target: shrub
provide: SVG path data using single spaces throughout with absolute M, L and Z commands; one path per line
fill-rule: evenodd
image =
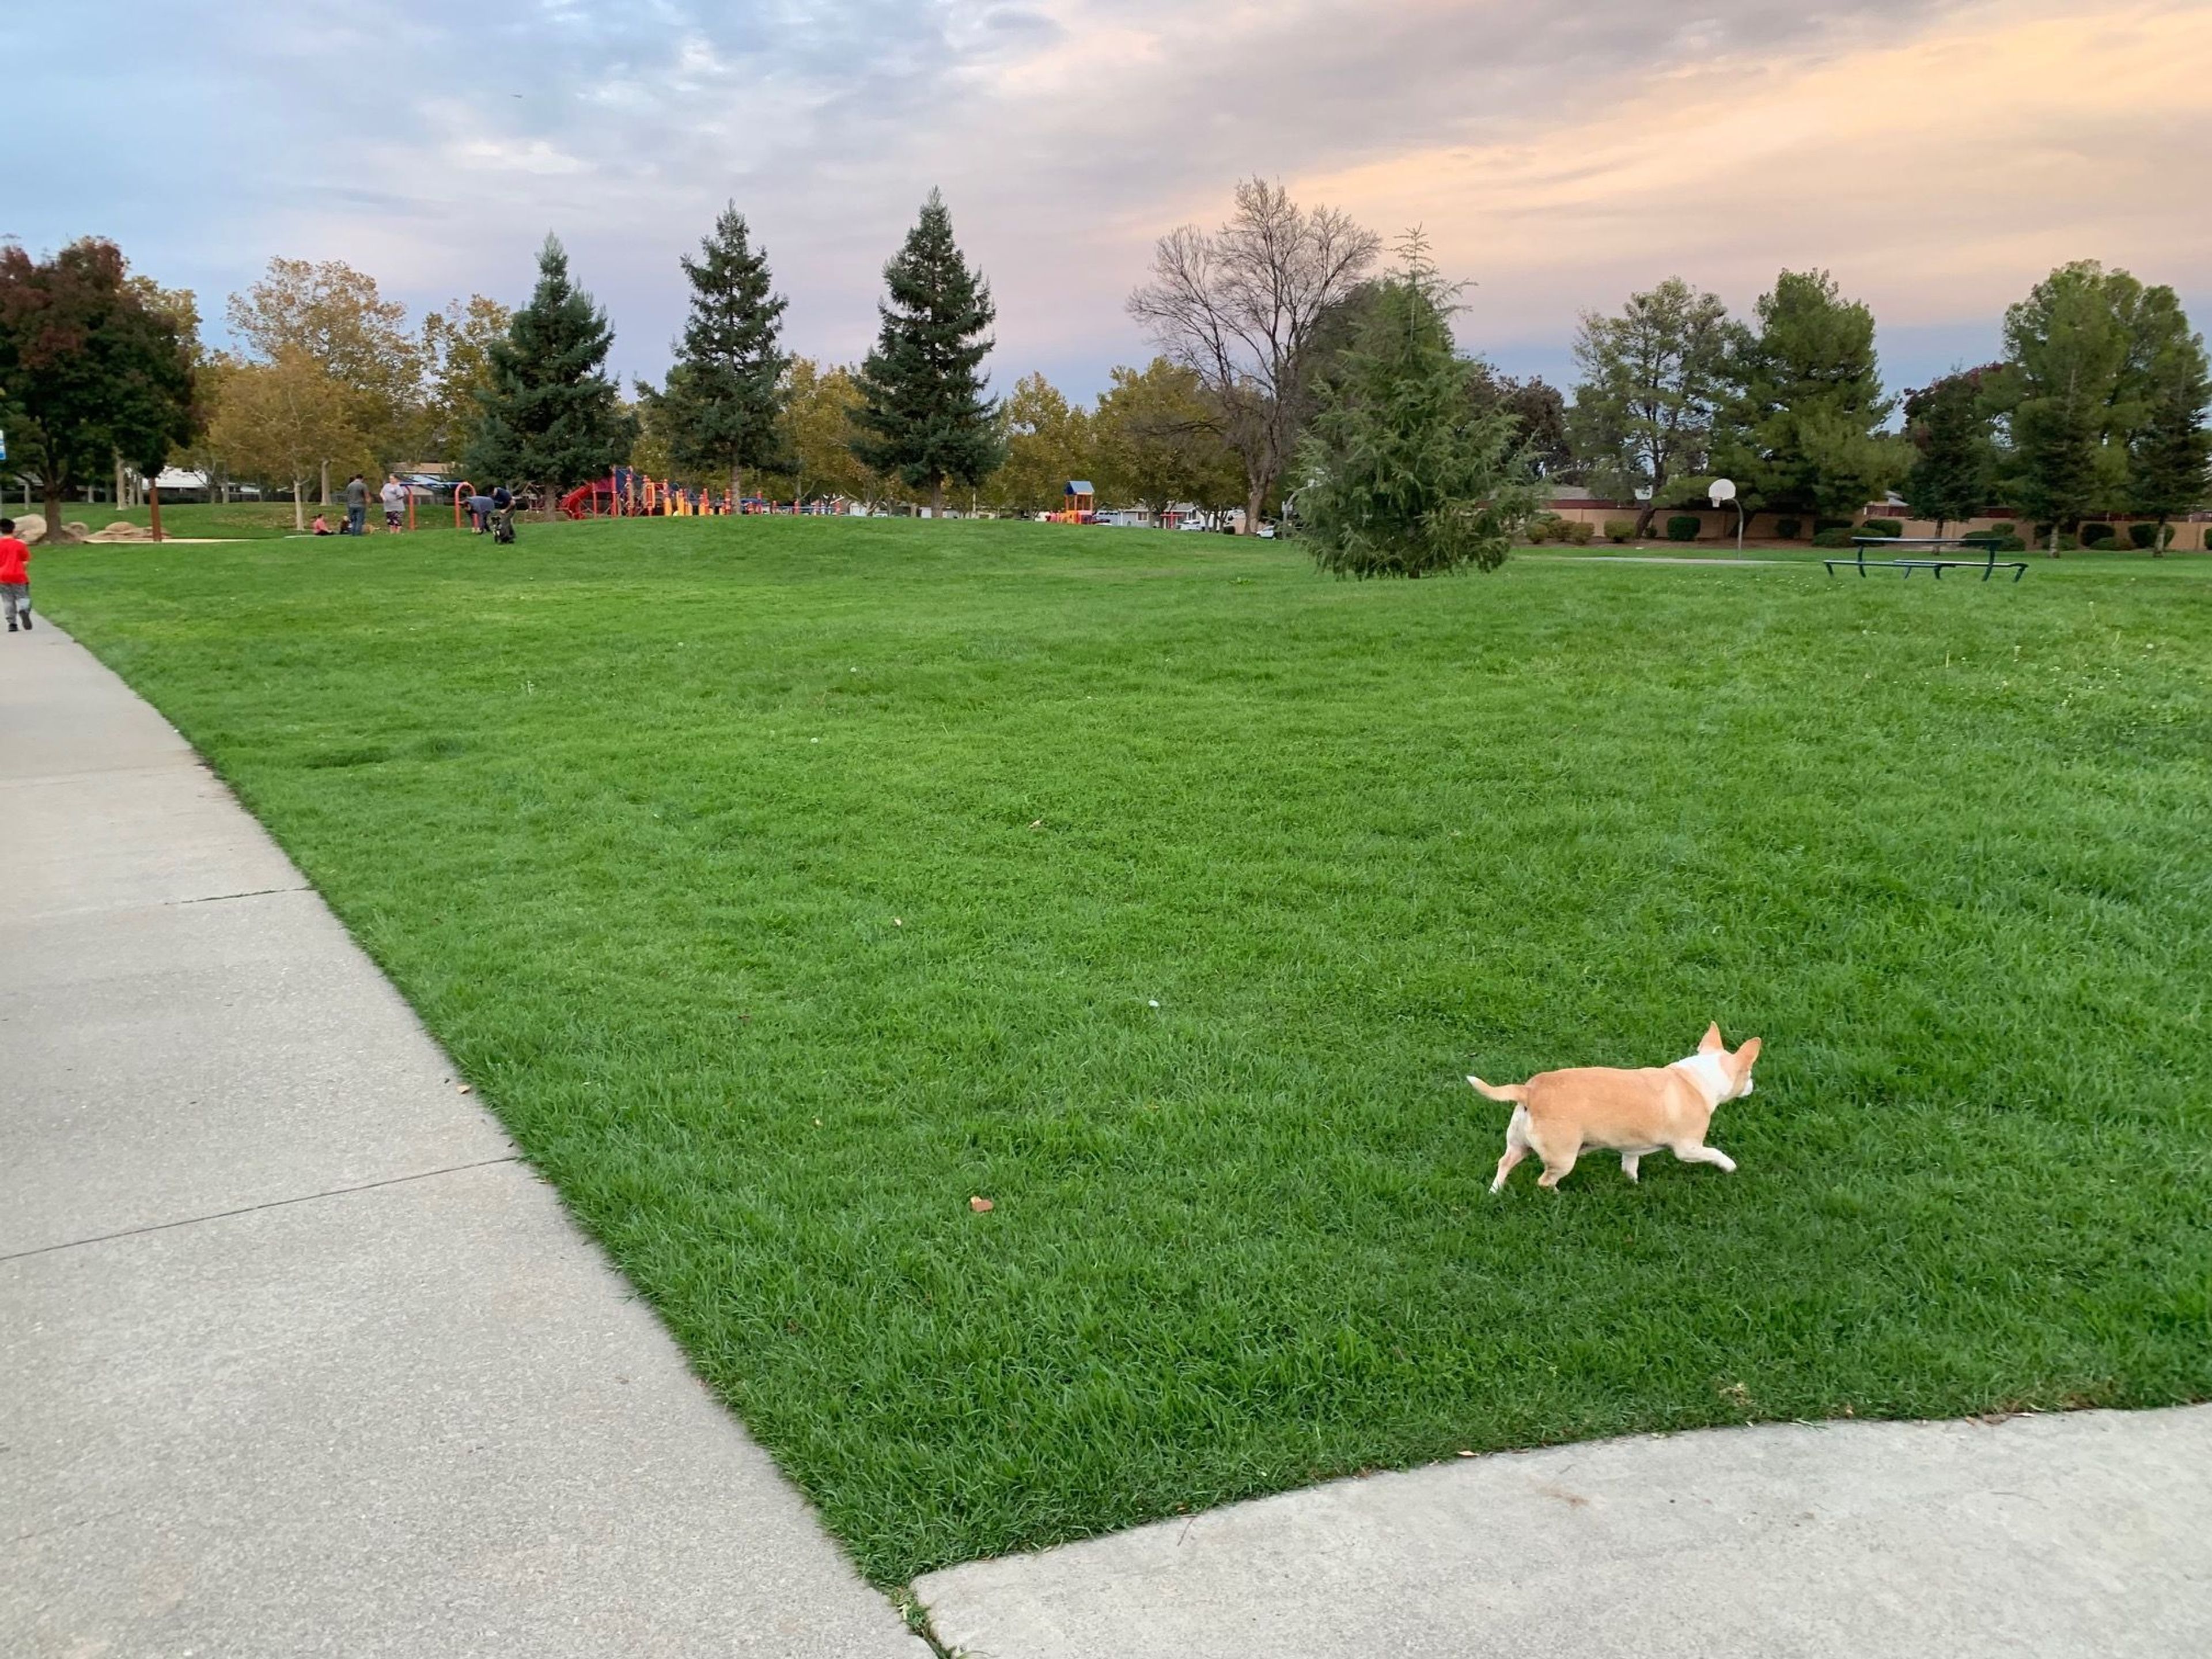
M 1565 521 L 1556 514 L 1542 513 L 1531 519 L 1526 531 L 1527 540 L 1532 544 L 1540 545 L 1548 542 L 1565 539 Z
M 2157 541 L 2160 526 L 2154 523 L 2138 522 L 2129 526 L 2129 536 L 2133 546 L 2139 550 L 2151 550 Z
M 2006 553 L 2019 553 L 2027 551 L 2027 544 L 2024 539 L 2016 534 L 2008 534 L 2000 540 L 1997 545 L 1997 551 Z
M 1990 533 L 2002 537 L 2012 537 L 2017 534 L 2017 525 L 2012 521 L 1995 521 L 1990 527 Z
M 1678 514 L 1668 517 L 1666 526 L 1666 535 L 1670 541 L 1686 543 L 1696 540 L 1701 529 L 1701 520 L 1695 514 Z
M 1814 526 L 1815 533 L 1838 529 L 1850 531 L 1854 528 L 1854 520 L 1816 517 Z
M 1565 533 L 1573 544 L 1579 546 L 1589 546 L 1594 539 L 1595 527 L 1586 520 L 1577 520 L 1565 521 L 1564 526 Z
M 1812 544 L 1815 548 L 1828 549 L 1850 548 L 1853 545 L 1854 532 L 1852 527 L 1847 525 L 1832 526 L 1817 531 L 1812 538 Z
M 2079 528 L 2079 540 L 2084 548 L 2099 548 L 2114 539 L 2114 526 L 2107 522 L 2092 521 L 2083 523 Z
M 1776 533 L 1779 538 L 1794 541 L 1799 538 L 1802 526 L 1802 519 L 1793 516 L 1779 517 L 1776 522 Z
M 1863 535 L 1901 538 L 1904 532 L 1904 522 L 1899 520 L 1884 518 L 1881 519 L 1869 518 L 1864 521 L 1858 532 Z
M 1625 544 L 1633 538 L 1636 526 L 1635 520 L 1631 519 L 1608 519 L 1604 521 L 1601 532 L 1608 540 L 1617 544 Z

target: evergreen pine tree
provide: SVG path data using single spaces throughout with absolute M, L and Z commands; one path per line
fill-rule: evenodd
M 1401 245 L 1402 268 L 1383 280 L 1321 396 L 1321 405 L 1300 450 L 1295 504 L 1302 537 L 1311 541 L 1319 568 L 1340 574 L 1421 576 L 1472 564 L 1487 571 L 1503 563 L 1510 539 L 1534 510 L 1535 492 L 1513 413 L 1500 404 L 1481 408 L 1469 390 L 1480 366 L 1455 355 L 1449 324 L 1452 290 L 1440 280 L 1417 233 Z
M 538 257 L 539 276 L 530 304 L 514 313 L 507 335 L 489 347 L 489 386 L 477 392 L 484 413 L 463 461 L 469 477 L 481 484 L 516 480 L 554 491 L 604 474 L 627 458 L 635 434 L 634 421 L 620 406 L 618 387 L 603 372 L 613 337 L 605 314 L 570 281 L 567 257 L 557 238 L 549 234 Z
M 2162 556 L 2169 520 L 2174 514 L 2192 511 L 2212 495 L 2212 432 L 2204 425 L 2207 405 L 2212 405 L 2212 380 L 2203 337 L 2189 331 L 2185 318 L 2148 365 L 2142 420 L 2128 437 L 2129 484 L 2127 502 L 2133 512 L 2155 519 L 2151 550 Z M 2153 290 L 2171 301 L 2171 290 Z
M 1757 306 L 1758 331 L 1739 331 L 1728 370 L 1735 389 L 1717 418 L 1709 466 L 1736 481 L 1745 507 L 1849 520 L 1897 478 L 1906 461 L 1895 439 L 1882 430 L 1895 404 L 1881 394 L 1871 311 L 1863 303 L 1844 301 L 1827 271 L 1784 272 Z
M 1916 454 L 1901 489 L 1911 515 L 1936 521 L 1939 537 L 1948 522 L 1971 519 L 1990 499 L 1993 474 L 1992 422 L 1984 382 L 2000 370 L 1997 365 L 1947 375 L 1923 390 L 1907 392 L 1905 401 L 1906 432 Z
M 693 289 L 690 311 L 664 392 L 640 384 L 639 392 L 655 410 L 673 462 L 687 470 L 726 472 L 732 500 L 741 499 L 745 469 L 792 470 L 781 435 L 781 379 L 788 360 L 779 346 L 780 324 L 788 301 L 773 291 L 765 252 L 750 247 L 747 222 L 732 204 L 720 215 L 697 261 L 687 257 L 680 261 Z
M 947 480 L 975 485 L 999 466 L 1005 453 L 994 403 L 987 398 L 981 365 L 994 343 L 984 333 L 996 317 L 988 286 L 966 264 L 954 240 L 950 218 L 940 193 L 933 190 L 898 255 L 885 268 L 888 298 L 879 306 L 881 336 L 857 379 L 865 400 L 854 416 L 860 433 L 851 445 L 857 459 L 877 472 L 898 474 L 909 487 L 930 489 L 933 513 L 941 517 Z
M 2124 272 L 2106 273 L 2094 261 L 2081 261 L 2057 269 L 2005 314 L 2007 364 L 1993 391 L 1997 410 L 2008 417 L 2010 439 L 2003 486 L 2014 502 L 2041 524 L 2052 556 L 2061 551 L 2058 538 L 2091 512 L 2108 506 L 2124 484 L 2124 450 L 2112 441 L 2113 411 L 2121 402 L 2130 345 L 2122 310 L 2133 308 L 2141 288 Z

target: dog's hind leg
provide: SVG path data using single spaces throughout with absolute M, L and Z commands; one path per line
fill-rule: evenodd
M 1544 1170 L 1538 1182 L 1540 1187 L 1554 1188 L 1573 1170 L 1582 1146 L 1578 1133 L 1570 1137 L 1555 1130 L 1558 1137 L 1550 1146 L 1531 1138 L 1531 1146 L 1544 1163 Z
M 1632 1182 L 1639 1182 L 1640 1153 L 1625 1151 L 1621 1155 L 1621 1167 L 1626 1176 Z
M 1508 1125 L 1506 1151 L 1499 1161 L 1490 1191 L 1494 1194 L 1502 1189 L 1514 1168 L 1527 1157 L 1530 1149 L 1527 1138 L 1528 1115 L 1525 1106 L 1519 1106 L 1513 1113 Z

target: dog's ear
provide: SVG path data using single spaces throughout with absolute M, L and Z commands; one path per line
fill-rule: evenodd
M 1762 1046 L 1762 1039 L 1755 1036 L 1746 1041 L 1735 1052 L 1734 1058 L 1740 1073 L 1747 1073 L 1759 1057 Z
M 1714 1053 L 1725 1048 L 1720 1028 L 1716 1022 L 1711 1024 L 1699 1042 L 1698 1050 L 1700 1054 Z

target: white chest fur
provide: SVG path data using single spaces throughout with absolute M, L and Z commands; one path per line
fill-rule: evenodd
M 1735 1079 L 1721 1057 L 1714 1054 L 1702 1053 L 1675 1062 L 1672 1068 L 1686 1073 L 1707 1102 L 1716 1104 L 1732 1097 L 1735 1092 Z

